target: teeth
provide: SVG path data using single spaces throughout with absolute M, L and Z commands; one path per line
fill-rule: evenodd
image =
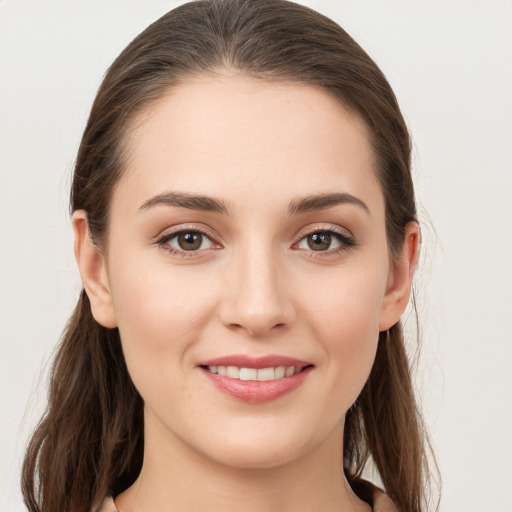
M 293 367 L 286 367 L 285 374 L 286 377 L 292 376 L 295 372 L 295 368 Z
M 208 366 L 208 370 L 212 373 L 226 376 L 230 378 L 248 381 L 269 381 L 291 376 L 301 371 L 302 367 L 287 366 L 289 367 L 281 366 L 258 369 L 250 368 L 239 368 L 235 366 L 215 366 Z
M 249 368 L 241 368 L 240 371 L 240 380 L 251 380 L 255 381 L 258 380 L 258 371 L 257 369 Z
M 277 379 L 282 378 L 285 376 L 285 372 L 286 368 L 284 366 L 280 366 L 280 367 L 275 368 L 275 378 Z
M 275 378 L 275 373 L 274 368 L 262 368 L 264 369 L 259 369 L 257 373 L 258 381 L 267 381 L 274 380 Z
M 238 367 L 232 366 L 227 366 L 226 369 L 226 376 L 235 379 L 240 379 L 240 370 Z

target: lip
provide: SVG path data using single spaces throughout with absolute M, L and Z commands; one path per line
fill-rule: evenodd
M 234 354 L 200 362 L 197 366 L 232 366 L 258 369 L 282 366 L 289 366 L 304 367 L 312 365 L 312 363 L 287 356 L 275 355 L 258 356 L 258 357 L 241 354 Z
M 198 366 L 200 370 L 205 376 L 217 389 L 231 397 L 252 404 L 258 404 L 268 402 L 287 394 L 301 386 L 304 381 L 314 368 L 313 364 L 302 360 L 285 356 L 273 355 L 258 357 L 243 355 L 231 355 L 203 361 Z M 212 373 L 207 370 L 205 366 L 233 366 L 258 369 L 281 366 L 293 366 L 303 368 L 300 372 L 288 377 L 267 381 L 246 381 L 230 378 L 226 376 Z

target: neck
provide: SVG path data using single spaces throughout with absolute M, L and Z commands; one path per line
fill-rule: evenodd
M 146 435 L 144 461 L 140 475 L 132 486 L 116 498 L 116 504 L 120 512 L 145 512 L 157 510 L 161 512 L 204 511 L 206 504 L 209 512 L 233 512 L 241 510 L 245 512 L 277 511 L 282 512 L 319 512 L 366 512 L 371 509 L 355 496 L 344 476 L 342 464 L 343 442 L 343 426 L 339 426 L 316 449 L 292 461 L 269 468 L 242 468 L 225 465 L 205 456 L 166 432 L 166 442 L 162 444 L 162 436 L 156 435 L 155 428 L 145 430 L 153 435 Z

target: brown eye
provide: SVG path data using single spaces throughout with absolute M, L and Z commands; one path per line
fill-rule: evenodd
M 200 232 L 185 232 L 178 234 L 177 238 L 177 242 L 180 249 L 187 251 L 191 251 L 196 250 L 200 248 L 203 242 L 203 236 Z
M 339 232 L 333 229 L 323 229 L 311 232 L 303 237 L 298 244 L 298 248 L 320 253 L 323 252 L 330 254 L 338 253 L 344 250 L 348 250 L 356 245 L 355 241 L 350 235 Z
M 210 238 L 207 235 L 200 231 L 194 230 L 182 230 L 165 236 L 157 242 L 159 245 L 173 253 L 198 252 L 204 250 L 213 248 L 214 244 Z
M 324 251 L 329 249 L 331 245 L 332 240 L 332 236 L 329 232 L 323 231 L 325 232 L 318 232 L 311 234 L 306 237 L 308 246 L 311 250 L 316 251 Z

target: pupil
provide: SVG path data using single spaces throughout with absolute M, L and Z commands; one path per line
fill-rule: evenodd
M 179 235 L 178 240 L 180 248 L 184 250 L 192 250 L 197 249 L 201 246 L 202 240 L 202 234 L 195 232 L 187 232 Z
M 308 237 L 308 244 L 311 249 L 317 251 L 324 250 L 328 249 L 331 243 L 331 234 L 324 232 L 322 233 L 317 233 L 313 234 Z

